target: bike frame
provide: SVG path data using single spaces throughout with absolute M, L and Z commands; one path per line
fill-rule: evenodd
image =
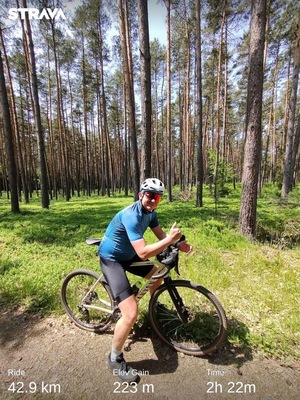
M 136 301 L 139 302 L 150 289 L 154 284 L 157 280 L 165 277 L 169 274 L 170 270 L 163 264 L 156 260 L 148 260 L 144 261 L 135 262 L 130 265 L 132 267 L 137 267 L 145 265 L 157 266 L 158 268 L 155 274 L 148 281 L 139 291 L 136 295 Z M 92 293 L 97 285 L 103 280 L 103 274 L 99 278 L 86 294 L 82 300 L 82 303 L 84 303 L 84 307 L 88 309 L 93 309 L 98 310 L 104 312 L 108 314 L 113 314 L 118 307 L 117 305 L 112 309 L 105 308 L 97 306 L 87 304 L 86 301 L 91 293 Z M 111 304 L 102 299 L 98 299 L 109 308 L 111 306 Z
M 168 278 L 164 279 L 167 289 L 175 307 L 181 320 L 186 323 L 187 319 L 185 311 L 183 308 L 182 300 L 177 290 L 170 285 L 171 279 L 169 276 L 170 270 L 166 265 L 156 260 L 151 261 L 144 261 L 132 263 L 131 266 L 151 265 L 158 266 L 158 268 L 155 275 L 151 277 L 147 283 L 142 287 L 136 295 L 137 302 L 139 302 L 150 289 L 157 280 L 163 278 Z
M 169 274 L 170 270 L 163 264 L 156 260 L 146 260 L 148 261 L 143 261 L 135 262 L 130 265 L 132 267 L 136 267 L 140 266 L 147 265 L 157 266 L 158 268 L 155 274 L 148 281 L 138 292 L 135 297 L 136 297 L 136 301 L 139 302 L 150 289 L 154 284 L 157 280 L 165 277 Z
M 112 314 L 113 312 L 113 310 L 105 308 L 100 307 L 98 306 L 90 305 L 86 303 L 86 300 L 90 294 L 91 293 L 93 292 L 96 286 L 100 283 L 102 284 L 101 281 L 103 280 L 103 276 L 100 276 L 99 278 L 85 295 L 82 300 L 82 303 L 84 303 L 84 307 L 87 309 L 93 309 L 98 310 L 104 312 L 108 314 Z M 106 301 L 102 299 L 99 299 L 102 303 L 108 307 L 112 306 L 111 305 L 111 303 L 109 303 Z

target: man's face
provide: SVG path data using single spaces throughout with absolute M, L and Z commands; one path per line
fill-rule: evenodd
M 144 192 L 139 194 L 143 207 L 148 211 L 153 211 L 158 205 L 162 197 L 162 196 L 156 193 L 150 192 Z

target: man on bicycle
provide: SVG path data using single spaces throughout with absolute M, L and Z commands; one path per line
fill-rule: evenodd
M 137 380 L 137 372 L 127 365 L 123 357 L 122 348 L 137 318 L 138 312 L 137 304 L 125 271 L 149 279 L 155 272 L 156 266 L 146 266 L 130 267 L 131 263 L 147 259 L 157 255 L 173 243 L 179 240 L 182 235 L 175 222 L 167 235 L 160 227 L 155 209 L 157 208 L 164 192 L 164 185 L 159 179 L 149 178 L 142 183 L 139 195 L 139 200 L 117 213 L 108 226 L 99 248 L 100 262 L 103 273 L 109 285 L 121 311 L 121 318 L 117 321 L 114 332 L 111 351 L 108 358 L 108 366 L 115 376 L 119 376 L 123 381 L 132 382 Z M 148 244 L 142 236 L 149 226 L 158 239 L 156 243 Z M 191 252 L 192 248 L 184 239 L 177 247 L 187 253 Z M 161 282 L 157 280 L 151 289 L 151 295 Z

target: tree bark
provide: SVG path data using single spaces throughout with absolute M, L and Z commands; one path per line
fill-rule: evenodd
M 258 182 L 259 171 L 261 152 L 261 138 L 262 134 L 261 129 L 262 107 L 263 77 L 264 73 L 263 66 L 266 14 L 266 0 L 252 0 L 250 36 L 250 50 L 249 54 L 250 60 L 250 67 L 248 79 L 247 104 L 246 127 L 246 141 L 244 151 L 244 160 L 242 180 L 242 189 L 240 215 L 239 223 L 241 233 L 251 238 L 255 235 Z
M 203 133 L 202 118 L 203 114 L 202 110 L 203 106 L 202 101 L 202 66 L 201 57 L 202 53 L 201 46 L 201 0 L 196 0 L 196 72 L 197 110 L 196 118 L 197 126 L 198 137 L 197 156 L 197 180 L 196 207 L 202 207 L 203 205 L 203 144 Z
M 4 129 L 5 142 L 7 159 L 8 166 L 9 184 L 9 188 L 11 195 L 11 211 L 14 213 L 20 213 L 19 204 L 18 194 L 17 173 L 16 162 L 14 150 L 13 135 L 13 131 L 11 123 L 11 119 L 9 105 L 8 97 L 6 87 L 4 71 L 1 48 L 0 49 L 0 94 L 2 109 Z
M 118 0 L 119 23 L 120 29 L 121 48 L 122 52 L 123 63 L 124 79 L 125 87 L 126 103 L 128 114 L 128 127 L 130 140 L 131 150 L 130 158 L 132 167 L 133 177 L 132 182 L 134 197 L 134 199 L 138 200 L 138 195 L 140 183 L 140 175 L 138 159 L 138 151 L 136 131 L 135 112 L 134 92 L 132 76 L 131 60 L 132 56 L 127 45 L 127 37 L 129 37 L 128 19 L 125 20 L 123 1 L 125 1 L 125 7 L 127 0 Z
M 141 99 L 142 121 L 142 133 L 141 156 L 141 181 L 143 181 L 151 176 L 151 162 L 152 157 L 151 128 L 152 110 L 151 93 L 151 74 L 150 51 L 149 38 L 148 15 L 148 8 L 147 1 L 143 0 L 139 0 L 138 3 L 139 27 L 140 55 L 141 86 Z
M 170 7 L 170 0 L 167 0 L 167 122 L 166 126 L 167 132 L 167 164 L 166 162 L 167 168 L 167 198 L 170 203 L 172 200 L 172 170 L 173 166 L 172 159 L 172 142 L 171 119 L 171 45 L 170 22 L 170 16 L 171 12 Z
M 291 94 L 289 104 L 289 116 L 287 130 L 287 137 L 283 167 L 283 178 L 281 196 L 282 198 L 286 198 L 292 189 L 293 183 L 293 177 L 295 165 L 296 158 L 294 154 L 296 135 L 294 127 L 295 123 L 296 108 L 297 102 L 297 95 L 299 78 L 300 58 L 300 12 L 299 14 L 296 33 L 296 41 L 294 49 L 294 63 Z M 298 149 L 296 148 L 296 154 Z
M 33 103 L 35 124 L 38 140 L 39 150 L 40 172 L 40 180 L 42 199 L 42 208 L 49 208 L 49 198 L 48 189 L 47 170 L 45 152 L 44 136 L 41 117 L 38 88 L 38 82 L 37 78 L 35 56 L 34 52 L 34 48 L 30 23 L 29 20 L 28 15 L 26 12 L 24 23 L 22 23 L 22 26 L 28 50 L 30 63 L 30 83 L 32 88 L 33 98 Z M 27 8 L 26 0 L 22 0 L 22 7 Z

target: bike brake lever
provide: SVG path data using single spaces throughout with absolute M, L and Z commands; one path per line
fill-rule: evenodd
M 177 255 L 178 255 L 178 251 L 177 250 L 173 250 L 168 257 L 161 261 L 161 262 L 167 266 L 169 266 L 176 261 Z M 176 262 L 176 266 L 178 266 L 178 262 Z

